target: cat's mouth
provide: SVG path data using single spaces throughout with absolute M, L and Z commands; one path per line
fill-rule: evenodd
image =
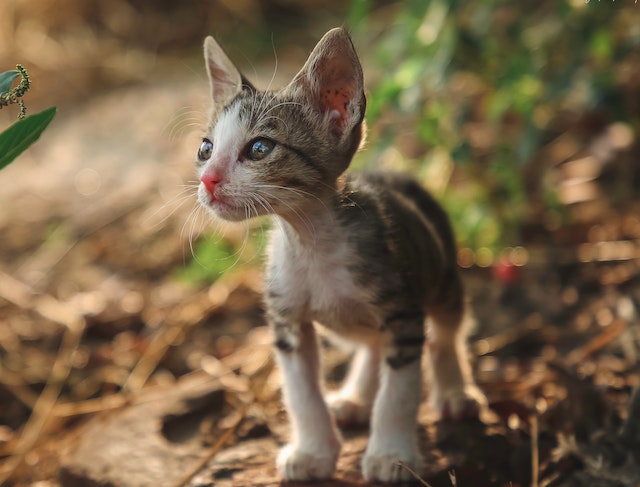
M 206 191 L 199 191 L 199 200 L 201 204 L 215 214 L 216 216 L 225 220 L 236 221 L 247 219 L 247 215 L 244 204 L 238 202 L 227 196 L 218 194 L 212 195 Z

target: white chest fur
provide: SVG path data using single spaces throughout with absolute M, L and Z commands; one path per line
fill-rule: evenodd
M 354 250 L 344 239 L 336 239 L 329 235 L 316 235 L 311 244 L 304 245 L 280 226 L 273 230 L 269 255 L 269 271 L 267 286 L 281 296 L 289 309 L 293 312 L 297 319 L 306 320 L 316 320 L 339 333 L 348 330 L 355 332 L 359 325 L 372 326 L 370 314 L 370 292 L 362 286 L 358 285 L 349 269 L 357 260 Z

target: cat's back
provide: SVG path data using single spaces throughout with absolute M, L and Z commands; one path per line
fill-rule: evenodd
M 405 173 L 378 171 L 365 172 L 349 174 L 345 188 L 345 202 L 365 208 L 374 208 L 378 218 L 390 220 L 388 223 L 396 227 L 402 227 L 416 222 L 440 242 L 445 249 L 455 251 L 455 238 L 447 214 L 435 198 L 410 175 Z
M 456 266 L 456 247 L 454 235 L 446 213 L 437 201 L 411 176 L 400 172 L 373 172 L 353 173 L 348 176 L 345 185 L 341 210 L 342 219 L 359 248 L 358 252 L 368 267 L 362 271 L 364 275 L 380 272 L 396 274 L 400 281 L 414 283 L 416 290 L 431 288 L 445 276 L 453 272 Z

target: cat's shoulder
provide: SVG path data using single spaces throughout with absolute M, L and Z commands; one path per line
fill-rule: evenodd
M 388 171 L 368 171 L 348 174 L 342 195 L 342 213 L 351 218 L 355 212 L 348 209 L 358 208 L 369 217 L 376 214 L 380 219 L 392 214 L 398 220 L 417 211 L 424 217 L 437 220 L 444 230 L 448 225 L 448 220 L 441 206 L 429 191 L 422 186 L 417 179 L 407 173 Z
M 347 173 L 340 194 L 336 212 L 341 222 L 363 236 L 370 235 L 372 232 L 379 236 L 383 234 L 389 222 L 388 217 L 391 212 L 398 216 L 405 211 L 398 207 L 403 206 L 402 200 L 408 195 L 422 191 L 418 182 L 409 175 L 395 172 L 375 171 Z
M 347 203 L 351 201 L 357 204 L 363 204 L 379 202 L 400 197 L 412 199 L 432 199 L 427 191 L 412 175 L 400 172 L 384 171 L 365 171 L 361 172 L 348 173 L 346 179 L 342 194 L 343 200 Z
M 374 170 L 372 171 L 352 172 L 347 174 L 347 185 L 350 190 L 354 192 L 375 190 L 400 191 L 411 188 L 418 189 L 424 191 L 417 180 L 410 174 L 402 172 L 390 171 Z

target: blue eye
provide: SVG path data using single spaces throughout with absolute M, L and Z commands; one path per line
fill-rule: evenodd
M 212 155 L 213 145 L 211 141 L 205 138 L 202 143 L 198 151 L 197 156 L 199 162 L 203 163 L 207 161 Z
M 247 157 L 253 161 L 257 161 L 262 159 L 272 152 L 275 146 L 275 142 L 269 139 L 258 139 L 249 143 L 247 147 Z

